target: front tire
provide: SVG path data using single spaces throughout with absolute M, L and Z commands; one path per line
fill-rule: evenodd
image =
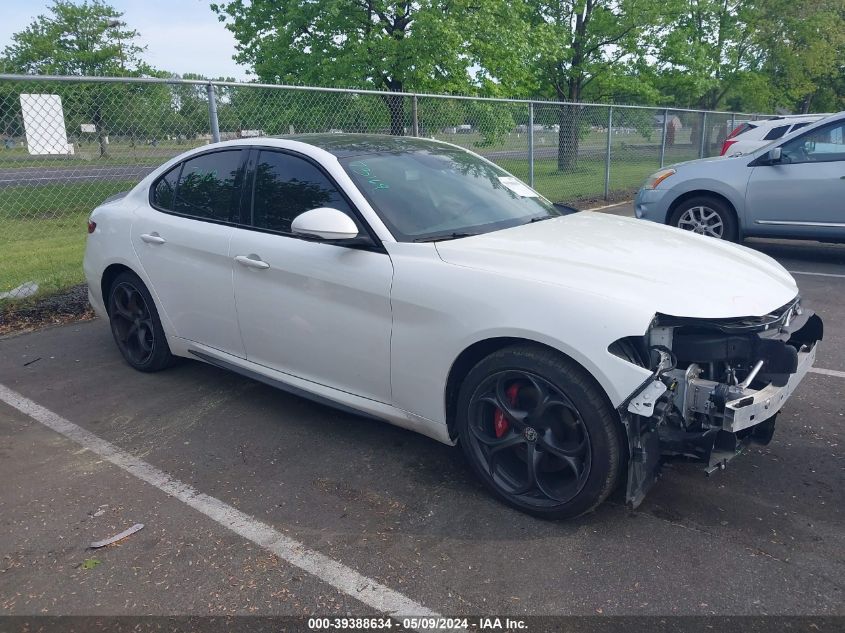
M 147 288 L 138 276 L 130 272 L 123 272 L 115 278 L 109 289 L 108 300 L 108 311 L 111 328 L 115 341 L 123 357 L 130 366 L 137 370 L 145 372 L 156 372 L 171 366 L 174 362 L 153 300 Z
M 495 495 L 511 506 L 539 517 L 552 519 L 571 518 L 593 510 L 614 490 L 619 480 L 622 458 L 621 425 L 617 414 L 590 375 L 579 365 L 554 351 L 532 346 L 512 346 L 494 353 L 477 364 L 466 377 L 459 392 L 457 428 L 463 450 L 477 475 Z
M 738 238 L 738 229 L 735 215 L 725 202 L 711 196 L 698 196 L 684 201 L 676 206 L 668 221 L 670 225 L 685 230 L 719 239 L 736 242 Z

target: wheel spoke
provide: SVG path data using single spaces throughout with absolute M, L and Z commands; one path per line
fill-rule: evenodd
M 492 452 L 496 452 L 505 448 L 524 442 L 525 440 L 522 435 L 511 431 L 510 434 L 502 438 L 495 438 L 487 434 L 480 428 L 475 425 L 471 424 L 469 428 L 474 437 L 482 443 Z
M 143 351 L 148 353 L 152 351 L 152 341 L 148 341 L 147 339 L 150 332 L 146 327 L 139 327 L 137 335 L 138 342 L 140 347 Z
M 121 285 L 119 292 L 115 293 L 114 300 L 114 305 L 119 315 L 127 320 L 131 320 L 135 319 L 130 306 L 131 298 L 131 292 L 125 287 Z
M 554 456 L 563 459 L 572 457 L 576 457 L 582 454 L 587 445 L 586 437 L 582 438 L 580 442 L 575 446 L 571 448 L 562 446 L 556 443 L 553 434 L 551 430 L 547 430 L 539 439 L 539 443 L 544 450 Z
M 477 399 L 479 402 L 483 402 L 491 405 L 496 409 L 501 410 L 510 425 L 517 428 L 524 428 L 526 413 L 523 411 L 513 409 L 511 405 L 506 404 L 502 404 L 498 398 L 494 396 L 483 396 Z
M 129 343 L 133 337 L 136 337 L 139 329 L 139 325 L 133 322 L 131 326 L 127 329 L 125 334 L 122 338 L 125 342 Z
M 511 404 L 506 392 L 506 379 L 500 378 L 496 383 L 494 393 L 482 396 L 477 399 L 480 402 L 488 403 L 497 409 L 501 410 L 507 420 L 511 425 L 520 429 L 524 428 L 527 415 L 526 411 L 516 408 Z
M 535 442 L 527 443 L 526 462 L 526 480 L 524 484 L 513 490 L 513 494 L 525 494 L 533 490 L 537 487 L 537 480 L 538 466 L 543 454 L 536 450 Z

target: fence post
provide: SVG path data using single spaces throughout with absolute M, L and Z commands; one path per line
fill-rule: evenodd
M 529 102 L 528 106 L 529 110 L 528 123 L 528 166 L 529 184 L 533 189 L 535 180 L 534 173 L 534 111 L 533 102 Z
M 706 140 L 708 136 L 706 128 L 707 120 L 707 113 L 703 111 L 702 115 L 701 136 L 699 158 L 705 158 L 705 146 Z
M 220 136 L 218 118 L 215 92 L 213 84 L 209 82 L 206 87 L 207 91 L 209 115 L 211 133 L 213 142 L 220 142 Z
M 669 110 L 665 108 L 664 112 L 662 130 L 662 134 L 660 152 L 660 168 L 663 168 L 665 165 L 665 155 L 667 138 L 668 118 L 669 114 Z
M 612 129 L 613 125 L 613 107 L 609 105 L 608 112 L 608 123 L 606 147 L 605 172 L 604 195 L 605 200 L 609 200 L 610 180 L 611 152 Z
M 418 98 L 415 93 L 412 97 L 412 134 L 415 138 L 419 136 L 418 103 Z
M 730 134 L 735 128 L 736 130 L 736 113 L 732 113 L 731 118 L 731 128 L 729 132 L 727 133 Z

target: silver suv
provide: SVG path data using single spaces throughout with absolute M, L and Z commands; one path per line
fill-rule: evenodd
M 738 156 L 712 158 L 681 163 L 661 170 L 651 176 L 637 194 L 635 201 L 636 217 L 727 240 L 738 241 L 746 237 L 773 237 L 845 242 L 845 112 L 840 112 L 792 133 L 751 153 Z

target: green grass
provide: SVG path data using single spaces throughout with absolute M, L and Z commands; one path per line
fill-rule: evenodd
M 558 172 L 556 159 L 552 158 L 535 159 L 534 172 L 534 188 L 553 201 L 570 203 L 586 199 L 604 196 L 605 170 L 605 160 L 580 158 L 574 172 Z M 631 190 L 639 187 L 648 176 L 659 168 L 659 162 L 651 158 L 633 158 L 611 162 L 610 192 Z M 527 182 L 528 178 L 528 164 L 526 160 L 499 160 L 498 163 L 504 168 Z
M 33 281 L 39 285 L 38 297 L 49 294 L 83 281 L 82 262 L 86 234 L 87 218 L 90 212 L 108 196 L 134 186 L 134 181 L 116 181 L 30 187 L 12 187 L 0 189 L 0 292 L 8 291 L 26 282 Z M 13 300 L 0 300 L 0 312 L 20 302 Z

